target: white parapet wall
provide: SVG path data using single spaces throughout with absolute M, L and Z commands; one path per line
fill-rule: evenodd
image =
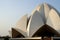
M 40 37 L 34 37 L 30 38 L 11 38 L 8 40 L 40 40 L 42 38 Z

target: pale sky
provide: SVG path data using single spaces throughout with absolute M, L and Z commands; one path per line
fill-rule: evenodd
M 54 7 L 60 12 L 60 0 L 0 0 L 0 35 L 3 36 L 8 35 L 10 33 L 8 32 L 11 27 L 15 27 L 14 26 L 19 19 L 24 15 L 27 14 L 31 14 L 32 10 L 37 6 L 40 4 L 44 3 L 45 2 L 53 6 Z

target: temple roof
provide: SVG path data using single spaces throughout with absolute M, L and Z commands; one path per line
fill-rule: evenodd
M 27 17 L 29 16 L 25 15 L 16 23 L 16 28 L 20 30 L 18 31 L 20 32 L 26 37 L 32 37 L 32 35 L 34 35 L 36 31 L 42 27 L 42 26 L 46 24 L 55 30 L 60 34 L 59 29 L 60 31 L 60 15 L 59 17 L 60 14 L 59 13 L 55 8 L 48 4 L 44 3 L 45 4 L 39 5 L 32 11 L 32 12 L 29 18 Z M 20 31 L 21 29 L 23 32 Z M 26 33 L 23 33 L 24 31 Z M 48 28 L 49 28 L 49 27 L 48 26 Z

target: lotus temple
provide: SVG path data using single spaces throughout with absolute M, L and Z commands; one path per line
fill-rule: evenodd
M 46 3 L 39 5 L 34 9 L 30 15 L 29 17 L 27 14 L 21 17 L 20 20 L 17 21 L 16 26 L 11 28 L 11 30 L 10 35 L 13 40 L 14 38 L 17 39 L 23 40 L 22 39 L 26 40 L 31 39 L 31 40 L 34 39 L 35 40 L 35 39 L 39 40 L 37 39 L 42 40 L 40 39 L 45 40 L 53 40 L 53 38 L 58 37 L 56 38 L 60 37 L 60 13 L 52 6 Z

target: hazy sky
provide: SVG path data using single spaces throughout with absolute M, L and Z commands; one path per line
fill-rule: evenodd
M 14 26 L 19 19 L 25 14 L 30 14 L 32 11 L 36 6 L 45 2 L 48 3 L 54 7 L 60 12 L 60 0 L 0 0 L 0 35 L 3 36 L 10 34 L 8 32 L 10 28 Z

